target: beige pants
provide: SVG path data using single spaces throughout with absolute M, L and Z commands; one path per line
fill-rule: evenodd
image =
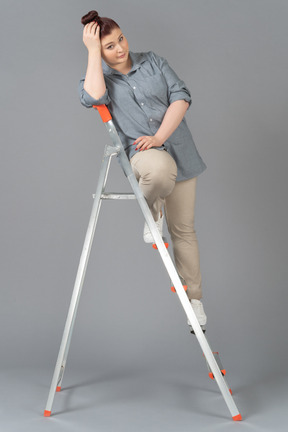
M 187 294 L 190 299 L 196 299 L 200 300 L 202 297 L 201 280 L 198 243 L 194 227 L 194 215 L 196 188 L 196 177 L 185 181 L 176 182 L 177 168 L 175 161 L 167 152 L 154 149 L 137 152 L 130 160 L 133 171 L 138 181 L 155 221 L 158 221 L 160 210 L 164 206 L 167 225 L 172 240 L 175 263 L 179 275 L 183 277 L 188 287 Z

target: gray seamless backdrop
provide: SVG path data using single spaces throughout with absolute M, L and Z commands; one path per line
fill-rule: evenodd
M 44 409 L 61 339 L 92 204 L 104 145 L 109 138 L 97 112 L 83 108 L 77 94 L 78 81 L 86 71 L 87 51 L 82 42 L 81 16 L 92 9 L 97 9 L 101 15 L 115 18 L 129 41 L 131 51 L 154 51 L 167 59 L 191 91 L 193 103 L 186 117 L 199 151 L 209 168 L 199 177 L 197 197 L 196 226 L 199 239 L 203 280 L 203 300 L 208 317 L 208 338 L 213 347 L 219 351 L 232 380 L 238 388 L 238 403 L 248 417 L 270 408 L 258 402 L 253 387 L 262 382 L 267 394 L 274 391 L 269 383 L 276 379 L 280 387 L 287 379 L 287 290 L 288 268 L 287 191 L 288 179 L 287 114 L 288 68 L 287 51 L 288 29 L 287 23 L 288 3 L 284 0 L 215 0 L 75 1 L 1 0 L 1 181 L 1 312 L 0 319 L 1 351 L 1 376 L 5 378 L 12 371 L 46 370 L 39 407 Z M 72 371 L 81 370 L 105 376 L 117 371 L 129 374 L 134 370 L 159 371 L 187 370 L 190 381 L 205 369 L 199 347 L 188 333 L 185 315 L 176 296 L 171 294 L 169 280 L 158 254 L 142 242 L 143 218 L 135 202 L 123 203 L 108 202 L 102 206 L 79 308 L 65 376 L 67 386 L 73 378 Z M 109 184 L 111 190 L 127 191 L 126 180 L 115 161 L 110 171 Z M 276 403 L 288 401 L 286 390 L 271 397 Z

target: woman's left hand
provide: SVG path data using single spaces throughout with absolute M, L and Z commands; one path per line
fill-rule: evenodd
M 133 145 L 137 145 L 136 146 L 135 150 L 139 150 L 141 151 L 149 149 L 153 147 L 161 147 L 163 143 L 160 140 L 160 139 L 155 136 L 142 136 L 138 138 L 137 138 Z

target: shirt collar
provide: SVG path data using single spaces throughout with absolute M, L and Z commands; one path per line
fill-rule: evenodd
M 128 74 L 129 74 L 139 68 L 143 62 L 144 63 L 146 61 L 146 57 L 145 53 L 137 53 L 129 52 L 132 63 L 132 67 Z M 122 75 L 122 73 L 114 69 L 107 65 L 103 59 L 102 60 L 102 66 L 104 75 Z

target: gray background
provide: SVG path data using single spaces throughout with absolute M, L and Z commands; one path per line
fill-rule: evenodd
M 18 431 L 20 426 L 32 430 L 166 431 L 215 430 L 286 430 L 287 390 L 287 260 L 288 244 L 287 227 L 287 77 L 288 3 L 283 0 L 216 0 L 74 1 L 1 0 L 1 7 L 1 192 L 1 386 L 0 423 L 5 431 Z M 58 352 L 89 217 L 104 145 L 108 137 L 98 114 L 81 106 L 77 94 L 78 80 L 86 71 L 87 52 L 82 42 L 81 16 L 95 8 L 101 15 L 115 18 L 128 38 L 131 51 L 154 51 L 166 58 L 191 91 L 193 100 L 187 119 L 199 151 L 208 167 L 198 182 L 196 225 L 200 247 L 205 309 L 208 316 L 208 337 L 213 349 L 219 351 L 244 422 L 234 425 L 216 384 L 209 380 L 198 342 L 188 332 L 185 315 L 176 296 L 170 292 L 168 277 L 158 255 L 142 241 L 143 218 L 135 202 L 103 204 L 77 317 L 62 392 L 55 397 L 52 418 L 44 419 L 43 414 Z M 125 179 L 115 161 L 108 181 L 112 190 L 127 190 Z

